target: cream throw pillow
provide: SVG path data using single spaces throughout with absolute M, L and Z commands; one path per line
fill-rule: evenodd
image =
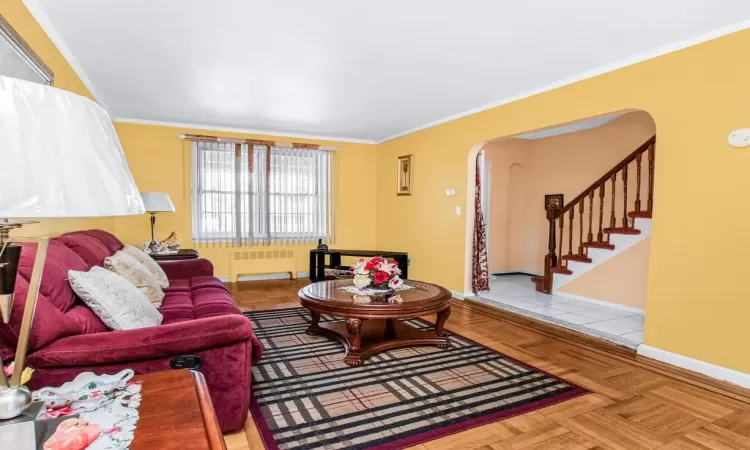
M 87 272 L 68 270 L 69 283 L 74 291 L 94 312 L 107 326 L 114 330 L 126 330 L 157 326 L 162 323 L 163 317 L 149 301 L 143 293 L 127 280 L 115 273 L 100 267 L 96 266 Z
M 121 251 L 126 253 L 134 258 L 148 269 L 151 274 L 156 278 L 162 288 L 169 288 L 169 281 L 164 271 L 158 263 L 149 255 L 142 250 L 132 245 L 125 245 Z
M 113 271 L 127 280 L 144 293 L 150 302 L 158 309 L 165 295 L 156 279 L 147 268 L 130 255 L 122 251 L 118 251 L 113 255 L 104 259 L 104 268 Z

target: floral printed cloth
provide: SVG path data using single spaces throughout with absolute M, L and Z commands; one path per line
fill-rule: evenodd
M 134 432 L 139 415 L 138 410 L 141 400 L 142 382 L 130 380 L 123 387 L 107 392 L 100 390 L 93 390 L 81 395 L 80 401 L 87 401 L 100 398 L 102 402 L 93 407 L 79 408 L 70 405 L 45 407 L 36 420 L 42 420 L 78 414 L 80 418 L 101 427 L 102 433 L 94 443 L 89 446 L 86 450 L 123 450 L 129 448 L 134 436 Z M 45 400 L 40 398 L 34 393 L 35 400 Z

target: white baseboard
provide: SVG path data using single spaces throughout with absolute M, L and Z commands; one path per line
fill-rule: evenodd
M 464 300 L 468 298 L 472 298 L 476 295 L 472 292 L 461 292 L 453 290 L 449 290 L 452 294 L 453 298 L 460 300 Z
M 274 273 L 270 274 L 248 275 L 241 275 L 238 277 L 238 281 L 256 281 L 269 280 L 290 279 L 290 275 L 287 271 L 287 273 Z M 297 278 L 309 278 L 309 272 L 305 271 L 303 272 L 297 272 Z M 225 282 L 229 282 L 231 281 L 229 277 L 218 277 L 221 281 Z
M 640 355 L 695 372 L 705 375 L 712 378 L 733 383 L 745 388 L 750 389 L 750 374 L 743 373 L 735 370 L 719 366 L 653 347 L 643 344 L 638 347 L 637 352 Z
M 602 300 L 594 299 L 573 294 L 557 291 L 553 291 L 551 295 L 568 298 L 584 302 L 592 303 L 597 305 L 611 307 L 611 308 L 631 312 L 635 314 L 645 315 L 645 310 L 640 308 L 633 307 L 619 304 Z

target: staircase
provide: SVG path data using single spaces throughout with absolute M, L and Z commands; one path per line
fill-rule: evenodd
M 650 235 L 652 219 L 655 152 L 656 137 L 653 136 L 571 201 L 562 207 L 550 207 L 547 211 L 549 226 L 548 252 L 544 264 L 544 276 L 532 278 L 537 290 L 548 294 Z M 642 200 L 642 178 L 646 178 L 645 210 Z

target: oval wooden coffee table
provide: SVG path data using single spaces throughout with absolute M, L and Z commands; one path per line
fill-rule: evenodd
M 352 280 L 334 280 L 315 283 L 302 288 L 299 292 L 301 305 L 311 312 L 312 324 L 306 329 L 307 334 L 324 336 L 338 340 L 344 345 L 346 352 L 344 363 L 354 366 L 360 365 L 368 358 L 376 353 L 395 348 L 426 345 L 448 348 L 450 344 L 443 326 L 450 314 L 451 293 L 444 288 L 433 284 L 409 280 L 404 283 L 414 288 L 394 293 L 403 300 L 399 303 L 389 303 L 384 298 L 369 297 L 373 300 L 365 304 L 362 297 L 340 288 L 352 285 Z M 408 319 L 434 314 L 438 314 L 434 330 L 421 330 L 402 323 L 399 319 Z M 320 323 L 321 314 L 344 318 L 344 322 Z

